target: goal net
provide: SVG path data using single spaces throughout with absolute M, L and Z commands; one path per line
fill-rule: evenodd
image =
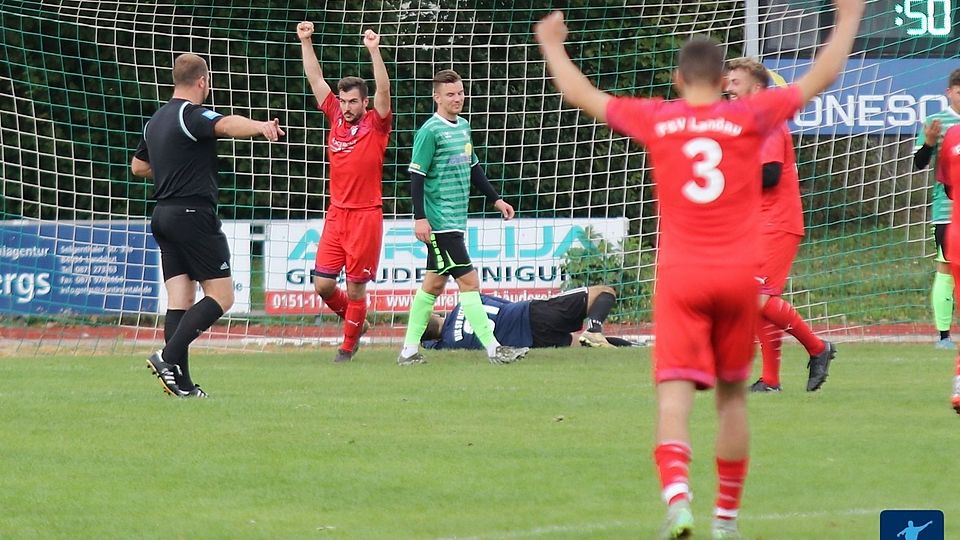
M 534 23 L 549 12 L 537 3 L 494 0 L 378 0 L 281 3 L 0 1 L 0 336 L 19 349 L 72 349 L 81 344 L 109 350 L 140 351 L 161 341 L 166 302 L 157 248 L 149 233 L 153 185 L 130 174 L 129 164 L 147 118 L 172 95 L 171 66 L 178 53 L 197 52 L 210 64 L 213 90 L 206 104 L 220 113 L 279 119 L 287 135 L 279 144 L 256 139 L 220 141 L 220 215 L 231 246 L 236 305 L 198 344 L 256 349 L 272 343 L 337 342 L 340 324 L 313 293 L 309 275 L 328 200 L 326 124 L 305 81 L 295 27 L 301 19 L 315 22 L 314 44 L 328 83 L 352 74 L 374 79 L 361 34 L 366 27 L 378 31 L 392 84 L 394 125 L 384 169 L 384 236 L 380 267 L 369 289 L 373 330 L 363 339 L 399 343 L 411 295 L 419 285 L 426 252 L 413 236 L 407 170 L 415 129 L 433 113 L 430 81 L 436 71 L 452 67 L 464 77 L 476 151 L 495 187 L 519 212 L 516 220 L 504 223 L 478 195 L 471 201 L 467 240 L 484 292 L 516 300 L 543 297 L 574 286 L 604 284 L 615 287 L 619 301 L 610 319 L 615 333 L 640 339 L 650 334 L 650 311 L 657 222 L 648 161 L 639 148 L 565 104 L 547 77 L 531 32 Z M 816 100 L 792 122 L 799 164 L 807 233 L 785 294 L 818 331 L 860 336 L 930 332 L 927 292 L 934 269 L 929 210 L 932 177 L 912 167 L 912 147 L 923 117 L 947 107 L 944 91 L 960 45 L 954 27 L 955 1 L 870 1 L 853 61 L 834 89 Z M 829 2 L 780 0 L 718 2 L 571 0 L 563 5 L 570 32 L 567 49 L 595 85 L 615 94 L 675 97 L 670 81 L 677 48 L 693 34 L 707 34 L 726 44 L 728 56 L 759 55 L 780 83 L 790 83 L 810 65 L 814 45 L 825 38 L 833 17 Z M 457 301 L 453 284 L 436 308 L 445 311 Z

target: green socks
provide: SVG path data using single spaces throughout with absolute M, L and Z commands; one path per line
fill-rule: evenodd
M 932 287 L 931 296 L 931 303 L 934 315 L 935 326 L 938 331 L 949 331 L 952 323 L 954 304 L 954 280 L 952 275 L 939 272 L 936 272 Z
M 478 292 L 474 291 L 461 293 L 459 298 L 461 307 L 467 321 L 473 329 L 475 335 L 488 351 L 494 350 L 499 344 L 494 336 L 494 328 L 487 315 Z M 437 297 L 421 289 L 417 289 L 410 309 L 407 328 L 404 341 L 404 350 L 418 348 L 423 334 L 428 324 Z
M 404 343 L 404 347 L 418 347 L 422 336 L 428 324 L 436 300 L 436 296 L 428 293 L 422 289 L 418 289 L 415 294 L 409 314 L 408 323 Z
M 494 337 L 493 326 L 488 318 L 483 306 L 479 292 L 473 291 L 471 292 L 461 292 L 459 296 L 460 304 L 467 321 L 474 330 L 474 334 L 485 348 L 489 351 L 499 345 Z

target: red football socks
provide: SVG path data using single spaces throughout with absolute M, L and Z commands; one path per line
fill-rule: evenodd
M 762 364 L 762 373 L 761 378 L 768 386 L 777 386 L 781 383 L 779 379 L 781 360 L 782 331 L 778 326 L 761 316 L 758 326 L 757 334 L 761 346 Z
M 809 327 L 803 320 L 793 306 L 778 296 L 772 296 L 768 300 L 762 310 L 763 317 L 795 337 L 806 349 L 810 356 L 815 356 L 824 351 L 825 343 L 821 339 L 814 335 Z
M 323 298 L 324 303 L 335 313 L 342 319 L 345 317 L 348 302 L 348 298 L 345 292 L 341 289 L 338 286 L 328 298 Z
M 677 441 L 673 441 L 659 444 L 655 449 L 654 455 L 660 478 L 663 500 L 669 505 L 681 500 L 690 500 L 689 475 L 689 464 L 691 460 L 691 449 L 687 444 Z
M 340 349 L 350 352 L 354 351 L 360 336 L 364 322 L 367 308 L 366 299 L 359 300 L 349 300 L 347 306 L 343 323 L 343 331 L 344 339 Z
M 729 461 L 717 458 L 716 462 L 718 479 L 718 488 L 715 509 L 715 518 L 720 519 L 733 520 L 737 518 L 743 488 L 748 466 L 748 459 Z

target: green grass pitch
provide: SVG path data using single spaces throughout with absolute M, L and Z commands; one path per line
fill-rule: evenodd
M 427 352 L 429 364 L 404 368 L 395 365 L 396 349 L 366 347 L 350 365 L 332 365 L 332 347 L 311 351 L 241 354 L 193 352 L 191 368 L 213 399 L 186 401 L 165 397 L 140 356 L 36 356 L 0 358 L 0 538 L 195 539 L 590 539 L 654 538 L 664 512 L 652 459 L 654 404 L 648 350 L 535 350 L 520 365 L 492 366 L 478 353 Z M 957 491 L 960 420 L 949 406 L 953 355 L 926 345 L 841 345 L 829 379 L 820 393 L 805 393 L 805 359 L 799 346 L 785 347 L 782 395 L 751 395 L 752 459 L 741 515 L 741 529 L 751 539 L 877 539 L 880 510 L 896 508 L 942 509 L 948 538 L 960 538 L 960 498 Z M 714 488 L 712 394 L 700 394 L 693 420 L 695 537 L 708 538 Z

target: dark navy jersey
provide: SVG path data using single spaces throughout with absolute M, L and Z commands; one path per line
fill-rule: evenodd
M 175 98 L 157 110 L 144 127 L 143 138 L 135 153 L 135 157 L 150 164 L 153 174 L 155 189 L 154 198 L 158 200 L 187 197 L 207 199 L 215 207 L 218 200 L 216 137 L 214 127 L 222 115 L 187 100 Z
M 481 301 L 489 319 L 494 327 L 494 334 L 499 344 L 516 347 L 530 347 L 534 344 L 530 322 L 530 301 L 513 302 L 487 295 L 481 295 Z M 441 339 L 425 343 L 426 347 L 436 349 L 484 349 L 483 345 L 475 335 L 459 304 L 445 318 L 441 331 Z

